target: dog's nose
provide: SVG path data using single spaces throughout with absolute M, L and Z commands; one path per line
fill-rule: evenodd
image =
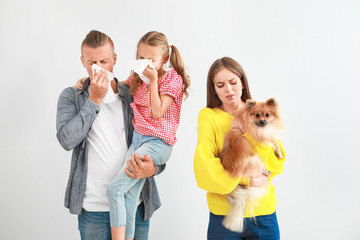
M 260 124 L 261 126 L 265 126 L 267 124 L 266 120 L 260 120 Z

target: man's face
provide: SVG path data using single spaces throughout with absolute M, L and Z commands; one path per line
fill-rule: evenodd
M 83 65 L 86 69 L 90 78 L 91 80 L 92 78 L 92 64 L 96 64 L 101 67 L 111 72 L 113 72 L 113 68 L 116 62 L 117 55 L 114 52 L 114 50 L 110 43 L 106 43 L 105 45 L 97 47 L 98 48 L 92 48 L 86 45 L 85 44 L 82 48 L 82 53 L 81 60 Z

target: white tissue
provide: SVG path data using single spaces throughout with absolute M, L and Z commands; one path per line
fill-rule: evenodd
M 114 78 L 114 74 L 113 73 L 106 70 L 95 64 L 93 64 L 92 67 L 92 73 L 94 77 L 95 71 L 98 72 L 101 70 L 104 70 L 106 72 L 108 80 L 109 80 L 109 85 L 108 90 L 104 98 L 103 97 L 103 102 L 106 103 L 110 103 L 115 101 L 115 95 L 111 86 L 111 82 Z
M 145 70 L 148 65 L 152 68 L 156 67 L 152 65 L 152 60 L 150 59 L 138 59 L 140 60 L 135 60 L 128 63 L 128 66 L 130 69 L 131 70 L 138 74 L 141 80 L 142 80 L 147 84 L 151 83 L 150 82 L 150 81 L 147 77 L 143 75 L 143 71 Z

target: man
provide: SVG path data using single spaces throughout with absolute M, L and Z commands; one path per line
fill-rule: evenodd
M 72 155 L 70 174 L 65 197 L 65 205 L 72 214 L 78 214 L 78 227 L 82 239 L 88 240 L 92 239 L 100 240 L 111 239 L 109 209 L 106 193 L 106 189 L 124 164 L 124 156 L 131 143 L 133 130 L 132 122 L 133 114 L 130 105 L 131 99 L 127 86 L 119 83 L 116 79 L 111 80 L 111 90 L 116 94 L 115 101 L 110 103 L 103 103 L 103 99 L 108 91 L 109 83 L 106 72 L 101 70 L 93 75 L 92 70 L 92 63 L 112 72 L 117 58 L 114 48 L 113 41 L 105 34 L 94 30 L 88 33 L 81 46 L 81 60 L 88 73 L 89 77 L 83 82 L 82 91 L 72 87 L 67 88 L 61 93 L 58 101 L 56 125 L 58 139 L 63 148 L 67 150 L 73 150 Z M 165 165 L 155 167 L 150 156 L 141 156 L 142 160 L 134 154 L 126 164 L 130 171 L 126 169 L 127 174 L 134 178 L 147 178 L 141 194 L 142 203 L 137 207 L 135 234 L 134 240 L 148 239 L 149 219 L 155 210 L 161 206 L 155 182 L 152 176 L 160 173 L 164 170 Z

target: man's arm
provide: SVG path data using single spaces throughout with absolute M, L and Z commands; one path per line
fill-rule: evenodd
M 58 101 L 56 122 L 57 136 L 58 139 L 63 148 L 69 151 L 77 146 L 86 136 L 100 110 L 100 105 L 108 89 L 108 80 L 105 71 L 101 70 L 94 75 L 90 82 L 90 86 L 91 90 L 89 98 L 86 101 L 83 106 L 79 106 L 78 107 L 77 97 L 78 91 L 74 88 L 66 88 L 61 94 Z M 80 110 L 77 109 L 80 107 Z
M 154 166 L 153 161 L 149 155 L 145 155 L 141 156 L 141 158 L 136 154 L 132 154 L 130 159 L 127 162 L 127 168 L 125 168 L 127 175 L 131 177 L 136 179 L 153 177 L 155 175 L 157 175 L 164 171 L 166 164 L 160 165 L 155 165 Z
M 85 138 L 93 123 L 100 109 L 99 106 L 89 99 L 87 99 L 85 103 L 78 112 L 76 104 L 76 98 L 78 93 L 76 89 L 72 88 L 67 88 L 60 94 L 57 107 L 56 127 L 58 140 L 63 148 L 68 151 L 74 148 Z

